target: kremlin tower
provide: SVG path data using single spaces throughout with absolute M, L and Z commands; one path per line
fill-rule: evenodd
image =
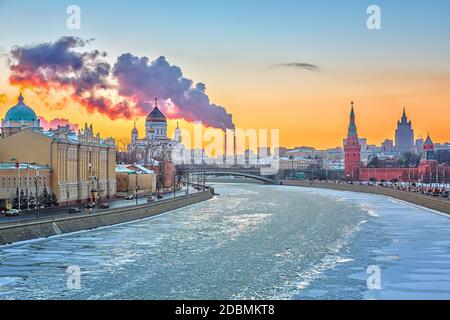
M 443 166 L 441 170 L 436 157 L 434 144 L 429 134 L 424 142 L 422 139 L 422 156 L 418 167 L 409 167 L 396 165 L 375 167 L 363 166 L 361 162 L 361 145 L 358 136 L 355 121 L 354 106 L 353 101 L 351 105 L 350 122 L 347 136 L 344 140 L 344 167 L 345 177 L 349 180 L 375 181 L 386 182 L 422 182 L 429 183 L 435 181 L 443 181 L 450 172 L 449 167 Z M 404 109 L 402 120 L 398 122 L 402 130 L 397 130 L 396 143 L 396 148 L 403 146 L 405 151 L 410 149 L 412 145 L 411 142 L 414 136 L 412 129 L 410 128 L 411 122 L 407 120 L 406 113 Z
M 344 141 L 345 165 L 345 176 L 353 180 L 357 180 L 359 179 L 361 155 L 361 146 L 358 139 L 357 129 L 355 124 L 354 103 L 351 103 L 350 123 L 348 128 L 348 132 L 347 137 Z
M 434 144 L 431 139 L 429 133 L 423 145 L 423 151 L 422 158 L 419 165 L 419 175 L 422 181 L 429 181 L 433 180 L 434 175 L 436 171 L 437 166 L 437 162 L 434 150 Z

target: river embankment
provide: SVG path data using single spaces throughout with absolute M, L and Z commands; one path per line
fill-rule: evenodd
M 214 194 L 209 190 L 170 199 L 161 200 L 154 203 L 114 209 L 88 213 L 84 212 L 71 215 L 65 215 L 45 218 L 32 221 L 29 220 L 0 224 L 0 245 L 10 244 L 17 242 L 42 238 L 46 238 L 52 236 L 105 227 L 150 217 L 177 209 L 211 199 Z
M 312 188 L 320 188 L 363 193 L 374 194 L 390 197 L 416 205 L 448 214 L 450 214 L 450 200 L 426 195 L 419 193 L 392 189 L 387 187 L 373 186 L 354 184 L 339 183 L 317 182 L 294 180 L 281 180 L 282 185 Z

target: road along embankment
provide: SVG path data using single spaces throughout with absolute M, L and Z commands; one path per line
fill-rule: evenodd
M 159 201 L 154 203 L 108 210 L 104 211 L 88 213 L 84 212 L 79 214 L 58 216 L 31 221 L 25 221 L 8 223 L 0 225 L 0 245 L 10 244 L 16 242 L 48 237 L 63 234 L 109 226 L 155 216 L 170 211 L 204 201 L 210 199 L 214 196 L 211 191 L 207 190 L 202 192 Z
M 364 193 L 381 195 L 394 198 L 400 200 L 416 205 L 448 214 L 450 214 L 450 200 L 443 198 L 434 197 L 425 195 L 419 193 L 397 190 L 385 187 L 361 185 L 355 184 L 340 184 L 330 183 L 314 182 L 294 180 L 281 180 L 282 185 L 329 189 Z

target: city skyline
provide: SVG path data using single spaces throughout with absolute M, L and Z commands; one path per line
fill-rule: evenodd
M 63 118 L 82 127 L 88 117 L 104 135 L 119 138 L 128 137 L 135 121 L 140 132 L 144 131 L 144 113 L 128 119 L 121 118 L 110 119 L 107 115 L 87 109 L 54 87 L 43 95 L 40 85 L 27 86 L 25 82 L 10 84 L 11 70 L 6 61 L 15 45 L 24 48 L 45 43 L 54 43 L 65 36 L 94 40 L 79 50 L 87 52 L 97 49 L 108 53 L 104 60 L 113 66 L 119 56 L 128 52 L 139 58 L 148 57 L 149 63 L 164 55 L 171 66 L 179 67 L 184 77 L 206 85 L 206 95 L 212 104 L 224 107 L 237 127 L 244 129 L 251 128 L 280 129 L 280 145 L 290 148 L 303 145 L 324 149 L 339 146 L 346 131 L 346 117 L 349 101 L 354 100 L 361 136 L 367 138 L 369 144 L 380 144 L 385 138 L 394 139 L 396 124 L 405 106 L 417 136 L 431 133 L 435 142 L 446 142 L 450 140 L 448 102 L 450 97 L 447 89 L 450 84 L 450 66 L 445 62 L 450 50 L 448 42 L 442 40 L 449 25 L 443 14 L 450 8 L 447 1 L 438 1 L 432 6 L 426 6 L 426 1 L 416 1 L 412 3 L 379 1 L 383 16 L 382 30 L 371 31 L 365 27 L 367 3 L 352 1 L 344 8 L 329 1 L 323 2 L 324 6 L 307 2 L 298 3 L 284 2 L 282 6 L 267 2 L 245 2 L 236 12 L 237 1 L 213 4 L 200 1 L 183 4 L 154 1 L 126 9 L 119 3 L 110 4 L 79 1 L 82 14 L 81 30 L 67 30 L 66 25 L 68 1 L 61 1 L 58 5 L 40 4 L 24 1 L 20 13 L 16 13 L 12 1 L 0 1 L 0 26 L 5 30 L 6 16 L 20 14 L 22 28 L 4 35 L 1 46 L 0 117 L 15 103 L 20 89 L 24 89 L 28 104 L 49 123 L 56 118 Z M 168 122 L 168 134 L 172 136 L 178 120 L 181 127 L 192 129 L 192 124 L 173 117 Z M 215 22 L 219 9 L 221 14 L 227 10 L 247 19 L 236 22 L 227 13 Z M 333 30 L 319 26 L 324 19 L 328 20 Z M 423 18 L 423 10 L 435 18 Z M 196 28 L 202 32 L 198 35 L 189 33 Z M 190 24 L 193 28 L 182 29 L 182 24 Z M 44 18 L 49 24 L 39 24 Z M 421 37 L 425 32 L 431 36 Z M 158 95 L 148 91 L 149 96 Z M 124 43 L 121 48 L 115 43 Z M 170 106 L 162 111 L 168 112 Z
M 151 312 L 167 318 L 282 318 L 304 311 L 298 301 L 419 300 L 450 300 L 450 111 L 450 0 L 112 0 L 0 0 L 0 291 L 0 300 L 47 301 L 138 300 L 150 302 Z

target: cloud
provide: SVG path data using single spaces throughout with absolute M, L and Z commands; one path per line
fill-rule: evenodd
M 118 58 L 113 70 L 113 74 L 118 83 L 119 91 L 120 95 L 134 100 L 143 111 L 148 112 L 151 107 L 149 103 L 155 96 L 164 101 L 175 106 L 167 113 L 169 117 L 176 118 L 182 118 L 188 121 L 202 121 L 205 125 L 223 129 L 230 128 L 234 128 L 231 114 L 227 113 L 224 107 L 213 104 L 206 93 L 206 86 L 202 83 L 195 83 L 189 79 L 184 77 L 181 68 L 175 65 L 172 65 L 162 56 L 151 62 L 147 57 L 138 57 L 128 53 L 122 55 Z M 162 107 L 167 110 L 168 108 Z
M 46 130 L 55 129 L 59 126 L 57 125 L 63 126 L 70 125 L 71 129 L 75 131 L 79 130 L 79 125 L 77 124 L 71 123 L 68 119 L 62 118 L 57 118 L 50 120 L 48 120 L 43 117 L 39 116 L 41 126 Z
M 224 129 L 234 127 L 232 115 L 228 113 L 224 107 L 211 103 L 206 91 L 206 86 L 202 83 L 195 83 L 184 76 L 181 68 L 168 62 L 165 57 L 160 57 L 152 61 L 147 57 L 137 57 L 130 53 L 126 53 L 119 56 L 113 67 L 102 59 L 107 55 L 99 50 L 85 51 L 85 47 L 93 41 L 74 37 L 62 37 L 56 41 L 25 46 L 16 46 L 11 49 L 9 59 L 10 75 L 9 79 L 11 84 L 25 88 L 35 88 L 44 100 L 52 91 L 61 90 L 70 92 L 71 98 L 80 104 L 90 113 L 96 112 L 108 116 L 111 120 L 122 119 L 132 119 L 147 114 L 153 107 L 151 102 L 156 95 L 161 101 L 161 106 L 169 118 L 182 118 L 188 121 L 202 121 L 204 125 Z M 115 97 L 111 98 L 111 92 Z
M 312 64 L 306 63 L 293 62 L 291 63 L 285 63 L 272 65 L 271 67 L 287 67 L 299 69 L 302 69 L 310 71 L 318 71 L 320 70 L 318 66 Z

